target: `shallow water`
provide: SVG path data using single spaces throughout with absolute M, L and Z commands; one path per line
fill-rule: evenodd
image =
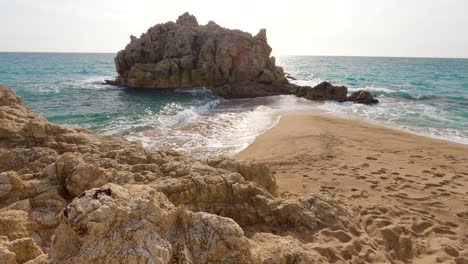
M 235 100 L 225 100 L 212 95 L 207 89 L 163 90 L 155 91 L 126 89 L 102 85 L 102 81 L 116 75 L 113 60 L 114 54 L 19 53 L 0 53 L 0 83 L 14 88 L 30 107 L 53 122 L 76 127 L 84 127 L 100 133 L 126 136 L 130 139 L 142 141 L 148 147 L 163 148 L 167 147 L 193 153 L 200 156 L 235 153 L 250 144 L 258 134 L 262 133 L 275 124 L 283 113 L 294 111 L 322 111 L 359 118 L 421 134 L 468 144 L 468 59 L 367 58 L 361 57 L 320 57 L 296 56 L 278 57 L 277 62 L 289 73 L 296 77 L 298 84 L 313 85 L 325 80 L 350 87 L 350 91 L 366 89 L 377 95 L 381 103 L 374 106 L 329 102 L 317 103 L 290 96 L 278 96 L 263 98 Z
M 327 80 L 335 84 L 343 84 L 349 87 L 350 92 L 360 89 L 367 89 L 377 96 L 381 103 L 376 106 L 369 106 L 347 103 L 341 104 L 333 102 L 328 102 L 318 108 L 340 115 L 349 115 L 382 123 L 388 126 L 400 128 L 429 136 L 468 144 L 468 59 L 396 58 L 337 57 L 281 57 L 278 63 L 285 65 L 285 69 L 299 79 L 298 83 L 313 85 L 323 80 Z

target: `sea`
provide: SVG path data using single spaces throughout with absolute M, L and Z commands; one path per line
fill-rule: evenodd
M 283 114 L 290 112 L 305 112 L 316 111 L 370 122 L 420 135 L 461 143 L 468 144 L 468 59 L 366 57 L 298 56 L 277 56 L 277 64 L 297 79 L 295 83 L 302 85 L 315 85 L 325 80 L 335 85 L 347 85 L 350 92 L 362 89 L 370 91 L 380 100 L 380 104 L 368 106 L 350 103 L 324 102 L 313 102 L 290 95 L 274 96 L 261 98 L 228 100 L 215 96 L 206 87 L 169 90 L 142 90 L 103 85 L 103 80 L 115 77 L 114 54 L 46 53 L 0 53 L 0 83 L 14 89 L 23 99 L 26 105 L 52 122 L 72 127 L 84 128 L 103 134 L 122 136 L 134 141 L 138 141 L 148 148 L 164 149 L 171 148 L 194 155 L 200 158 L 217 155 L 233 155 L 248 146 L 256 137 L 275 125 Z

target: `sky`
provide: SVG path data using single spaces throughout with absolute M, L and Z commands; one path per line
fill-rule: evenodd
M 0 51 L 51 52 L 116 52 L 124 48 L 129 41 L 129 35 L 139 36 L 153 25 L 176 20 L 178 16 L 187 11 L 196 16 L 200 25 L 212 20 L 223 27 L 239 29 L 255 34 L 262 28 L 267 28 L 268 41 L 273 50 L 273 55 L 325 55 L 423 57 L 461 57 L 468 58 L 468 0 L 289 0 L 285 1 L 243 0 L 228 1 L 214 0 L 125 0 L 0 0 Z

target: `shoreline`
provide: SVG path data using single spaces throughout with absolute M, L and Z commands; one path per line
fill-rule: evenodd
M 401 127 L 396 124 L 388 123 L 381 121 L 373 119 L 365 119 L 358 116 L 346 115 L 345 113 L 344 115 L 333 113 L 328 112 L 325 110 L 317 109 L 319 110 L 308 110 L 292 112 L 288 112 L 280 114 L 272 125 L 268 126 L 264 131 L 256 135 L 254 139 L 244 147 L 240 150 L 230 155 L 235 158 L 243 152 L 253 144 L 258 138 L 267 133 L 278 125 L 285 116 L 296 115 L 313 115 L 326 116 L 337 119 L 348 120 L 352 122 L 361 123 L 380 128 L 387 129 L 391 131 L 398 132 L 409 135 L 423 138 L 423 139 L 439 141 L 439 142 L 444 143 L 453 144 L 463 146 L 468 148 L 468 142 L 464 143 L 453 140 L 423 134 Z M 395 125 L 397 127 L 392 127 L 391 125 Z
M 349 226 L 332 232 L 339 232 L 355 244 L 360 244 L 368 240 L 374 241 L 377 248 L 374 262 L 382 261 L 383 257 L 404 262 L 425 263 L 446 262 L 458 258 L 464 261 L 468 256 L 468 250 L 463 246 L 468 236 L 468 146 L 445 140 L 431 138 L 373 124 L 369 122 L 344 118 L 326 114 L 310 113 L 292 113 L 283 115 L 277 125 L 256 138 L 254 142 L 234 157 L 239 160 L 254 160 L 264 162 L 270 166 L 279 186 L 278 193 L 281 198 L 302 198 L 311 194 L 328 195 L 337 201 L 349 213 L 352 224 L 359 230 L 359 237 L 355 236 Z M 323 233 L 314 236 L 314 241 L 327 243 L 327 250 L 332 254 L 339 257 L 344 255 L 344 243 L 330 244 L 329 234 Z
M 263 136 L 268 133 L 282 123 L 283 120 L 296 116 L 301 116 L 305 117 L 307 116 L 334 119 L 337 121 L 342 121 L 356 124 L 374 129 L 385 130 L 389 132 L 403 136 L 407 136 L 422 141 L 432 141 L 438 144 L 446 144 L 456 147 L 466 148 L 468 152 L 468 144 L 463 143 L 442 138 L 433 137 L 415 132 L 406 130 L 404 128 L 387 126 L 387 125 L 376 120 L 367 119 L 365 120 L 355 116 L 347 115 L 340 115 L 318 110 L 316 111 L 307 111 L 289 112 L 281 114 L 274 123 L 256 136 L 255 139 L 244 148 L 233 155 L 233 157 L 242 159 L 245 153 L 243 152 L 250 152 L 249 148 L 259 140 Z
M 468 141 L 465 143 L 447 138 L 442 136 L 440 137 L 411 130 L 412 128 L 416 128 L 409 125 L 405 125 L 389 122 L 387 123 L 384 121 L 376 119 L 364 118 L 358 115 L 344 114 L 329 112 L 327 110 L 320 109 L 312 111 L 294 112 L 290 112 L 280 115 L 280 120 L 284 115 L 305 114 L 315 114 L 329 116 L 334 117 L 338 119 L 343 119 L 367 124 L 378 127 L 384 128 L 398 132 L 406 133 L 411 135 L 444 142 L 456 144 L 468 147 Z M 425 131 L 431 128 L 429 127 L 424 127 Z M 277 125 L 279 122 L 278 120 L 273 127 Z M 267 131 L 272 128 L 271 126 Z

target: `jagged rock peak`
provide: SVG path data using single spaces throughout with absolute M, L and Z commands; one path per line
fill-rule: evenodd
M 195 16 L 187 12 L 186 12 L 177 18 L 176 24 L 183 26 L 190 27 L 194 27 L 198 26 L 198 22 Z
M 275 65 L 275 60 L 270 58 L 272 48 L 267 44 L 266 30 L 262 28 L 256 36 L 240 30 L 233 30 L 225 28 L 212 21 L 205 25 L 199 25 L 195 16 L 185 13 L 177 19 L 176 23 L 170 22 L 153 26 L 139 38 L 132 37 L 130 43 L 118 53 L 115 59 L 115 64 L 119 77 L 115 80 L 108 83 L 135 88 L 166 88 L 199 87 L 215 88 L 230 85 L 230 90 L 237 89 L 236 83 L 248 83 L 250 88 L 242 92 L 246 97 L 252 88 L 257 90 L 250 93 L 260 96 L 289 93 L 287 86 L 288 82 L 284 76 L 283 70 Z
M 257 33 L 256 38 L 259 39 L 264 40 L 266 42 L 267 40 L 266 29 L 259 29 L 261 30 Z

